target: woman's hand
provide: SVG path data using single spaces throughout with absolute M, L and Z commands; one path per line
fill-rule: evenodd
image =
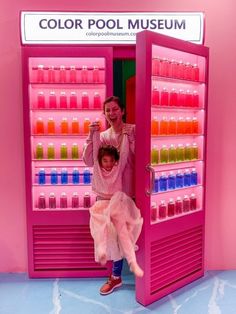
M 90 134 L 94 134 L 92 133 L 96 132 L 100 130 L 100 125 L 99 121 L 94 121 L 96 122 L 92 122 L 89 126 Z

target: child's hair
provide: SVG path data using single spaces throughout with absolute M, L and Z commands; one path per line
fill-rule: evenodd
M 112 156 L 116 162 L 119 160 L 120 156 L 118 151 L 114 146 L 110 145 L 104 145 L 106 146 L 101 146 L 98 151 L 98 161 L 101 166 L 102 158 L 105 156 Z

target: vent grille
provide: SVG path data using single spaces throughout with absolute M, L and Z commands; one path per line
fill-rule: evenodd
M 51 226 L 33 226 L 33 244 L 34 266 L 34 270 L 38 271 L 43 270 L 89 270 L 102 268 L 101 266 L 94 261 L 94 245 L 93 240 L 90 234 L 89 226 L 83 225 L 70 225 L 66 226 L 56 225 Z
M 203 233 L 202 226 L 200 226 L 165 238 L 151 243 L 151 270 L 150 293 L 153 294 L 157 293 L 166 288 L 201 270 L 203 266 L 202 264 L 203 244 Z

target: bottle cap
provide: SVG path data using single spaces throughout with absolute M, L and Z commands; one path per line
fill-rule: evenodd
M 50 192 L 49 197 L 54 197 L 55 195 L 55 193 L 54 192 Z
M 155 202 L 151 202 L 151 206 L 152 208 L 155 207 L 156 208 L 157 207 L 157 203 Z

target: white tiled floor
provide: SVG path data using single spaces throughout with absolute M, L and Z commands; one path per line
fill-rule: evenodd
M 108 314 L 118 314 L 122 313 L 126 314 L 145 313 L 170 314 L 236 314 L 236 271 L 208 271 L 204 277 L 148 306 L 144 307 L 136 302 L 134 280 L 130 274 L 123 277 L 123 286 L 110 295 L 104 296 L 99 295 L 99 288 L 104 281 L 104 278 L 88 279 L 77 278 L 69 279 L 28 279 L 27 274 L 8 274 L 4 273 L 0 274 L 0 314 Z

